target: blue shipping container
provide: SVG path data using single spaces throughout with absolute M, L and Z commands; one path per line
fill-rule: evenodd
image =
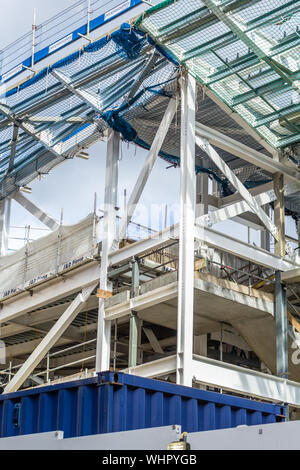
M 31 389 L 0 396 L 0 437 L 5 437 L 58 430 L 64 431 L 66 437 L 71 437 L 177 424 L 182 426 L 182 430 L 189 432 L 219 429 L 244 425 L 253 425 L 285 421 L 285 407 L 269 403 L 264 403 L 238 397 L 181 386 L 161 381 L 115 372 L 103 372 L 92 378 Z

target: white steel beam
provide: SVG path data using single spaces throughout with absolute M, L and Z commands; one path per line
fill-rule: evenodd
M 13 322 L 5 326 L 2 326 L 0 330 L 0 338 L 6 338 L 18 334 L 23 333 L 26 331 L 35 330 L 39 328 L 39 326 L 57 320 L 71 303 L 71 301 L 66 302 L 62 303 L 47 308 L 47 307 L 31 313 L 27 312 L 25 316 L 23 314 L 23 318 L 19 318 L 17 322 Z M 95 296 L 90 296 L 88 305 L 89 309 L 94 309 L 98 307 L 99 299 Z M 82 309 L 82 313 L 86 311 L 85 305 Z
M 233 172 L 207 140 L 201 137 L 197 137 L 196 140 L 197 145 L 201 147 L 209 156 L 215 164 L 237 190 L 241 195 L 248 205 L 250 209 L 254 211 L 261 220 L 265 226 L 270 232 L 277 241 L 278 239 L 278 230 L 264 211 L 260 207 L 256 201 L 251 194 Z
M 236 193 L 220 198 L 219 201 L 218 208 L 222 208 L 232 204 L 238 202 L 242 201 L 243 199 L 240 194 L 237 191 Z M 249 189 L 249 191 L 253 197 L 257 196 L 258 195 L 269 191 L 270 190 L 274 189 L 273 185 L 273 181 L 268 182 L 268 183 Z M 297 183 L 295 183 L 297 188 L 299 188 L 298 187 Z
M 128 94 L 125 99 L 128 102 L 134 97 L 137 91 L 143 82 L 145 78 L 149 75 L 151 71 L 154 67 L 159 57 L 159 54 L 155 48 L 150 57 L 140 73 L 136 78 Z
M 131 311 L 133 310 L 138 312 L 144 310 L 153 306 L 161 303 L 166 302 L 171 299 L 176 298 L 178 291 L 178 286 L 177 282 L 173 282 L 135 297 L 128 299 L 118 304 L 106 308 L 105 315 L 106 320 L 111 321 L 118 319 L 122 317 L 130 315 Z M 129 291 L 128 296 L 129 298 Z
M 20 192 L 18 191 L 14 193 L 11 197 L 15 200 L 23 207 L 35 217 L 39 220 L 51 230 L 54 231 L 59 228 L 59 225 L 57 221 L 46 213 L 27 198 Z
M 209 246 L 220 249 L 225 252 L 230 253 L 242 259 L 245 259 L 259 265 L 264 266 L 273 270 L 286 271 L 293 269 L 299 265 L 300 261 L 298 257 L 295 263 L 285 258 L 281 258 L 258 247 L 244 242 L 207 227 L 196 225 L 195 232 L 195 237 L 199 240 L 204 242 Z
M 123 240 L 126 236 L 126 231 L 134 213 L 137 202 L 138 203 L 145 186 L 162 146 L 177 108 L 177 103 L 176 99 L 170 99 L 169 103 L 159 127 L 141 171 L 137 179 L 137 181 L 130 196 L 125 213 L 121 221 L 119 232 L 119 241 Z
M 7 105 L 0 104 L 0 113 L 7 117 L 9 121 L 13 123 L 21 129 L 36 141 L 43 145 L 48 151 L 52 153 L 56 156 L 61 157 L 63 152 L 62 151 L 62 147 L 61 142 L 54 145 L 52 145 L 52 134 L 48 131 L 44 131 L 37 133 L 33 125 L 28 122 L 23 122 L 18 119 Z
M 300 183 L 300 172 L 295 165 L 295 169 L 288 167 L 279 161 L 271 158 L 262 153 L 255 150 L 217 131 L 197 122 L 196 125 L 196 136 L 207 140 L 210 144 L 226 151 L 229 153 L 238 157 L 273 174 L 277 172 L 282 173 L 290 179 Z
M 283 378 L 262 373 L 231 364 L 222 362 L 202 356 L 194 356 L 192 363 L 194 381 L 200 383 L 248 395 L 281 403 L 285 403 L 293 405 L 300 406 L 300 383 L 291 381 Z
M 101 260 L 100 271 L 100 288 L 103 292 L 112 290 L 111 284 L 108 280 L 107 274 L 109 263 L 108 253 L 113 249 L 116 238 L 116 212 L 117 202 L 118 180 L 119 151 L 120 141 L 120 134 L 110 129 L 108 135 L 107 147 L 106 164 L 105 191 L 104 198 L 104 215 Z M 99 298 L 98 320 L 97 339 L 96 371 L 99 372 L 109 369 L 110 361 L 111 322 L 105 320 L 104 298 Z
M 0 316 L 0 323 L 7 322 L 38 308 L 78 291 L 82 288 L 92 284 L 99 279 L 99 266 L 97 262 L 90 262 L 85 265 L 68 272 L 63 277 L 59 276 L 44 283 L 39 285 L 38 289 L 33 286 L 30 292 L 21 292 L 10 298 L 0 300 L 3 304 Z M 220 249 L 225 252 L 230 253 L 242 259 L 248 260 L 276 271 L 277 270 L 284 272 L 297 269 L 300 265 L 299 257 L 294 261 L 287 259 L 281 258 L 256 246 L 250 245 L 237 239 L 215 230 L 208 227 L 195 226 L 195 237 L 209 246 Z M 142 255 L 149 251 L 163 247 L 178 238 L 178 224 L 171 229 L 167 229 L 148 238 L 141 240 L 109 254 L 109 264 L 112 265 L 123 263 L 130 260 L 135 256 Z M 137 309 L 134 304 L 128 307 Z
M 220 209 L 215 210 L 210 213 L 197 218 L 195 222 L 201 224 L 202 221 L 209 226 L 225 220 L 231 218 L 233 218 L 249 210 L 249 204 L 244 200 L 226 206 Z M 252 196 L 254 200 L 258 206 L 262 206 L 270 203 L 276 200 L 276 195 L 274 190 L 270 188 L 267 192 Z M 284 187 L 285 193 L 287 195 L 289 195 L 299 191 L 298 183 L 290 183 Z
M 97 284 L 93 284 L 87 288 L 83 289 L 81 293 L 77 295 L 71 304 L 51 329 L 32 353 L 5 388 L 4 393 L 7 393 L 17 391 L 39 363 L 51 348 L 57 341 L 72 322 L 74 320 L 81 309 L 84 302 L 86 302 L 92 291 L 96 288 Z
M 13 168 L 16 150 L 17 142 L 18 141 L 19 127 L 16 125 L 14 125 L 13 130 L 13 134 L 10 146 L 11 146 L 11 151 L 9 161 L 8 168 L 7 172 L 11 172 L 9 171 Z
M 172 355 L 165 358 L 160 359 L 143 364 L 130 368 L 122 370 L 122 372 L 129 373 L 131 374 L 150 378 L 163 376 L 168 375 L 176 371 L 176 356 Z
M 74 88 L 76 87 L 72 84 L 72 80 L 68 76 L 63 73 L 56 70 L 52 70 L 51 74 L 66 88 L 73 94 L 78 97 L 90 107 L 97 112 L 102 112 L 102 104 L 100 98 L 95 96 L 88 92 L 79 88 Z
M 264 250 L 270 251 L 270 235 L 268 231 L 265 230 L 260 232 L 260 244 L 261 248 L 266 249 Z M 270 208 L 269 204 L 264 204 L 266 205 L 262 205 L 262 209 L 266 212 L 269 217 L 270 215 Z
M 181 85 L 181 123 L 180 178 L 180 208 L 179 241 L 178 298 L 177 327 L 177 361 L 176 380 L 178 384 L 192 386 L 192 370 L 191 366 L 192 360 L 193 334 L 193 310 L 194 288 L 194 238 L 195 216 L 196 183 L 195 166 L 195 119 L 196 85 L 195 79 L 191 75 L 187 74 L 182 76 Z
M 143 330 L 148 339 L 150 344 L 151 344 L 153 351 L 160 354 L 164 354 L 164 352 L 153 330 L 150 328 L 143 327 Z
M 59 276 L 43 284 L 39 285 L 37 289 L 33 289 L 27 292 L 21 292 L 18 296 L 8 300 L 3 303 L 3 307 L 0 314 L 0 324 L 5 323 L 14 319 L 31 311 L 65 297 L 82 289 L 96 282 L 99 278 L 99 266 L 98 262 L 94 262 L 81 267 L 81 268 L 66 273 L 63 277 Z

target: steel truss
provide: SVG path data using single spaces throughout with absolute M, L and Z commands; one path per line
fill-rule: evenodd
M 232 366 L 193 356 L 193 344 L 195 251 L 202 247 L 214 248 L 279 273 L 297 269 L 300 265 L 299 258 L 288 249 L 288 256 L 278 256 L 264 249 L 245 243 L 214 230 L 212 226 L 218 222 L 244 215 L 251 210 L 263 224 L 265 230 L 278 240 L 284 236 L 274 225 L 262 207 L 277 200 L 277 192 L 268 185 L 262 188 L 248 191 L 218 154 L 214 147 L 224 148 L 240 158 L 244 158 L 262 168 L 273 168 L 272 173 L 284 174 L 286 179 L 280 204 L 284 204 L 284 197 L 299 191 L 299 174 L 281 164 L 200 124 L 195 122 L 196 84 L 191 75 L 183 74 L 180 81 L 181 95 L 181 156 L 180 223 L 120 249 L 119 242 L 125 238 L 127 226 L 131 219 L 176 112 L 177 100 L 171 99 L 138 179 L 129 200 L 127 212 L 122 219 L 118 234 L 116 228 L 116 215 L 118 182 L 118 168 L 120 135 L 115 131 L 108 131 L 104 207 L 104 237 L 102 241 L 100 271 L 98 261 L 94 259 L 79 269 L 69 271 L 67 284 L 60 276 L 49 285 L 43 284 L 29 296 L 22 294 L 11 302 L 3 302 L 0 323 L 15 321 L 27 312 L 46 305 L 50 302 L 81 290 L 7 385 L 5 391 L 15 391 L 20 387 L 57 341 L 63 337 L 72 321 L 83 308 L 84 303 L 97 286 L 99 297 L 96 351 L 84 354 L 89 362 L 96 356 L 96 371 L 109 369 L 112 342 L 111 337 L 112 324 L 116 335 L 116 322 L 125 322 L 130 316 L 129 352 L 129 372 L 150 377 L 164 377 L 175 373 L 177 383 L 190 386 L 197 382 L 277 401 L 286 401 L 300 407 L 299 385 L 274 376 L 265 376 L 252 371 L 236 369 Z M 158 340 L 153 330 L 139 323 L 139 312 L 151 307 L 178 297 L 176 354 L 146 364 L 138 363 L 139 352 L 141 348 L 140 335 L 143 329 L 154 354 L 164 354 L 163 341 Z M 208 207 L 212 207 L 208 194 L 203 194 L 207 208 L 196 218 L 196 197 L 195 152 L 196 145 L 200 145 L 240 193 L 226 198 L 214 197 L 215 210 L 208 213 Z M 150 270 L 138 261 L 179 241 L 179 253 L 175 257 L 178 264 L 178 281 L 142 294 L 138 291 L 143 274 Z M 277 337 L 280 342 L 277 352 L 278 375 L 284 376 L 288 373 L 286 359 L 287 347 L 283 287 L 277 274 L 275 313 L 277 328 Z M 20 128 L 52 153 L 62 155 L 59 144 L 51 145 L 51 136 L 35 132 L 30 124 L 21 123 L 6 106 L 1 105 L 0 110 L 16 127 Z M 128 283 L 134 286 L 131 294 L 123 294 L 123 302 L 107 307 L 105 296 L 113 294 L 113 276 L 124 276 Z M 57 229 L 57 222 L 29 201 L 19 192 L 11 196 L 52 230 Z M 73 85 L 65 76 L 55 71 L 55 76 L 68 91 L 74 94 L 96 111 L 100 109 L 102 103 L 93 101 L 92 97 Z M 4 234 L 5 206 L 2 202 L 1 234 Z M 215 382 L 211 377 L 215 370 L 222 371 Z M 155 270 L 172 262 L 167 261 L 155 264 Z M 243 377 L 247 379 L 247 388 L 244 384 Z M 74 357 L 74 365 L 80 361 Z M 155 61 L 152 56 L 149 66 Z M 128 271 L 132 277 L 126 278 Z M 135 91 L 136 83 L 131 92 Z

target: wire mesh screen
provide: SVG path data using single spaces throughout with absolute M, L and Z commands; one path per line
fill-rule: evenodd
M 195 76 L 200 83 L 207 86 L 229 106 L 236 112 L 269 143 L 277 149 L 299 142 L 299 133 L 300 87 L 299 83 L 300 63 L 300 1 L 276 0 L 237 1 L 195 0 L 179 0 L 177 1 L 166 1 L 146 12 L 136 23 L 137 27 L 148 33 Z
M 277 74 L 282 79 L 278 67 L 257 57 L 230 27 L 218 18 L 219 12 L 207 7 L 208 0 L 202 2 L 193 0 L 178 2 L 167 1 L 149 10 L 135 25 L 125 24 L 108 36 L 92 42 L 81 49 L 39 72 L 30 79 L 7 91 L 1 96 L 0 113 L 0 198 L 3 198 L 41 174 L 46 173 L 58 164 L 103 138 L 107 129 L 111 128 L 121 133 L 123 139 L 146 149 L 150 148 L 170 99 L 177 99 L 177 111 L 159 155 L 175 166 L 180 165 L 180 99 L 178 95 L 180 70 L 179 61 L 189 67 L 189 61 L 200 60 L 199 73 L 189 68 L 198 78 L 197 121 L 241 142 L 258 151 L 268 154 L 259 140 L 254 139 L 224 110 L 205 94 L 204 82 L 238 113 L 241 106 L 247 113 L 248 121 L 260 134 L 263 129 L 264 139 L 274 143 L 274 128 L 277 134 L 291 131 L 280 123 L 285 115 L 280 107 L 280 117 L 275 118 L 272 106 L 265 96 L 265 86 L 269 87 L 270 72 L 272 79 L 272 91 L 268 89 L 267 96 L 289 103 L 291 86 L 277 81 Z M 220 155 L 248 189 L 272 180 L 271 174 L 220 149 Z M 206 172 L 216 180 L 223 195 L 231 194 L 235 189 L 203 151 L 197 147 L 196 156 L 196 172 Z M 221 15 L 236 14 L 236 3 L 227 2 Z M 259 6 L 260 2 L 245 1 L 238 11 L 244 12 L 247 5 Z M 249 84 L 252 79 L 256 88 L 249 93 Z M 212 60 L 211 64 L 205 61 L 206 53 Z M 17 139 L 11 144 L 17 129 Z M 158 44 L 149 37 L 151 32 Z M 225 87 L 228 94 L 228 100 L 224 93 Z M 299 138 L 299 131 L 292 136 Z M 268 22 L 270 11 L 265 15 Z

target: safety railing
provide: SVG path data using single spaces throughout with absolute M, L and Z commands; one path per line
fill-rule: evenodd
M 83 36 L 88 36 L 94 30 L 134 7 L 138 5 L 143 4 L 143 0 L 80 0 L 71 7 L 61 12 L 42 24 L 37 25 L 36 20 L 36 13 L 34 16 L 32 30 L 0 51 L 0 83 L 4 83 L 23 71 L 32 68 L 34 64 L 45 58 L 49 55 L 72 43 Z

